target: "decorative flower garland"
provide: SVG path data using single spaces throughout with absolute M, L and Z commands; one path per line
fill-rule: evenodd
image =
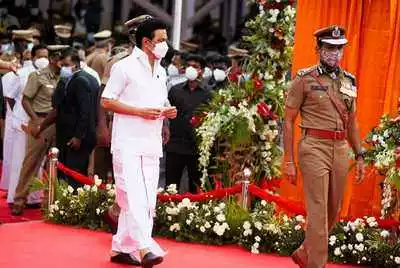
M 381 212 L 381 217 L 393 217 L 399 220 L 400 216 L 400 137 L 400 115 L 396 118 L 390 118 L 387 114 L 380 119 L 379 125 L 372 130 L 367 136 L 366 141 L 368 148 L 365 159 L 367 163 L 372 164 L 380 174 L 386 176 L 382 184 L 382 199 L 381 203 L 382 207 Z
M 238 79 L 234 79 L 227 87 L 216 92 L 210 104 L 201 110 L 192 120 L 192 124 L 197 125 L 196 131 L 199 138 L 200 167 L 202 171 L 202 188 L 211 188 L 213 183 L 209 181 L 210 161 L 218 168 L 211 171 L 227 188 L 243 178 L 243 171 L 246 167 L 252 171 L 252 180 L 270 179 L 280 176 L 279 168 L 282 149 L 279 145 L 279 118 L 283 113 L 283 101 L 284 91 L 289 82 L 285 79 L 290 68 L 294 30 L 295 10 L 292 6 L 294 1 L 281 1 L 252 1 L 259 5 L 260 11 L 259 15 L 247 24 L 247 28 L 251 31 L 251 35 L 244 37 L 244 41 L 251 55 L 244 67 L 244 74 Z

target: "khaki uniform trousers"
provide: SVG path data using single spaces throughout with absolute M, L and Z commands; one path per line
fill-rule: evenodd
M 55 142 L 56 129 L 55 124 L 53 124 L 43 131 L 39 139 L 35 139 L 35 138 L 29 135 L 28 138 L 28 142 L 26 154 L 23 162 L 19 180 L 16 190 L 14 201 L 14 206 L 24 206 L 26 202 L 27 197 L 29 194 L 29 188 L 39 171 L 42 162 L 44 158 L 47 155 L 49 147 L 54 146 Z M 39 122 L 35 122 L 36 126 Z M 41 122 L 44 119 L 40 119 Z M 32 125 L 31 121 L 29 125 Z
M 346 178 L 349 166 L 349 147 L 346 140 L 337 140 L 321 139 L 303 135 L 298 148 L 300 168 L 304 182 L 304 191 L 307 210 L 307 225 L 306 229 L 305 240 L 303 244 L 307 261 L 307 268 L 324 268 L 328 259 L 328 239 L 329 233 L 336 224 L 341 207 L 346 183 Z

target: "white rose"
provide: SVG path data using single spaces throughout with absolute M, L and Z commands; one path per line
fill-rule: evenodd
M 191 203 L 190 199 L 186 198 L 185 197 L 182 201 L 182 203 L 185 207 L 189 208 L 191 204 Z
M 305 221 L 304 216 L 300 215 L 299 215 L 295 217 L 296 221 L 299 222 L 304 223 Z
M 211 228 L 211 224 L 207 221 L 204 226 L 206 226 L 204 227 L 208 229 Z
M 261 230 L 262 228 L 262 223 L 260 222 L 255 222 L 254 225 L 256 229 Z
M 296 225 L 295 228 L 296 231 L 298 231 L 302 229 L 301 225 Z
M 54 211 L 58 211 L 59 209 L 58 205 L 56 203 L 54 206 Z
M 203 226 L 202 227 L 201 225 L 200 230 L 203 234 L 206 230 L 207 229 Z
M 221 211 L 220 207 L 214 207 L 214 212 L 216 213 L 220 213 Z
M 343 229 L 345 232 L 349 232 L 350 230 L 351 229 L 347 226 L 344 226 Z
M 335 247 L 334 254 L 336 256 L 340 256 L 342 253 L 339 247 L 337 247 L 336 249 Z
M 94 185 L 93 187 L 92 185 L 91 191 L 93 192 L 97 192 L 97 190 L 98 190 L 96 185 Z
M 260 253 L 258 249 L 253 247 L 251 249 L 251 253 L 254 254 L 259 254 Z
M 268 203 L 264 200 L 262 200 L 261 203 L 261 205 L 265 207 L 267 204 Z
M 64 215 L 64 211 L 61 210 L 60 213 L 60 215 Z
M 347 249 L 347 246 L 346 245 L 342 245 L 341 248 L 342 252 L 343 251 Z
M 394 258 L 394 260 L 396 264 L 400 264 L 400 257 L 398 256 Z
M 246 230 L 243 232 L 244 237 L 245 236 L 248 236 L 252 234 L 252 230 L 250 229 Z
M 226 205 L 225 203 L 220 203 L 219 206 L 221 210 L 225 209 Z
M 78 195 L 82 194 L 84 192 L 83 188 L 79 187 L 78 189 L 77 187 L 77 191 Z
M 243 224 L 243 228 L 246 230 L 249 230 L 251 227 L 251 225 L 249 221 L 245 221 Z
M 250 169 L 249 168 L 245 168 L 243 171 L 244 176 L 247 178 L 249 178 L 250 177 L 252 173 Z
M 70 194 L 72 194 L 74 192 L 74 188 L 72 186 L 68 185 L 67 189 Z
M 100 179 L 99 179 L 98 175 L 94 175 L 94 181 L 96 186 L 98 187 L 102 184 L 102 180 Z
M 385 238 L 389 236 L 390 233 L 386 230 L 384 230 L 380 233 L 381 237 Z
M 218 214 L 216 217 L 217 221 L 222 222 L 224 222 L 226 219 L 224 214 Z
M 172 217 L 171 216 L 167 216 L 167 220 L 170 221 L 172 220 Z
M 112 185 L 110 184 L 106 184 L 106 190 L 108 191 L 112 189 Z
M 255 241 L 260 242 L 261 240 L 262 239 L 258 236 L 256 236 L 255 239 Z
M 161 193 L 164 192 L 164 188 L 160 187 L 157 189 L 157 193 Z
M 348 246 L 347 246 L 350 251 L 353 250 L 353 245 L 352 244 L 348 244 Z
M 83 187 L 85 191 L 90 191 L 91 187 L 88 185 L 84 185 L 84 187 Z
M 359 242 L 363 242 L 364 241 L 364 237 L 363 234 L 359 233 L 357 233 L 356 236 L 356 240 Z
M 98 207 L 96 210 L 96 214 L 99 215 L 100 215 L 100 209 Z
M 189 225 L 191 224 L 191 220 L 187 219 L 189 220 L 186 220 L 186 224 Z

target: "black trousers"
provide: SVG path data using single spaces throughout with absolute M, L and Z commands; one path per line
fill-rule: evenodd
M 189 191 L 192 193 L 196 193 L 198 188 L 200 185 L 200 178 L 201 174 L 199 170 L 199 166 L 198 157 L 195 155 L 189 155 L 181 154 L 177 153 L 167 152 L 166 157 L 166 186 L 172 184 L 176 184 L 178 190 L 179 188 L 184 168 L 186 167 L 188 171 L 189 183 Z
M 83 175 L 87 176 L 90 155 L 93 149 L 93 148 L 82 147 L 77 150 L 75 150 L 67 146 L 63 146 L 61 149 L 59 145 L 60 154 L 59 157 L 60 162 L 64 164 L 67 167 L 73 170 L 78 172 Z M 58 173 L 59 177 L 64 180 L 75 189 L 83 185 L 72 178 L 61 172 Z

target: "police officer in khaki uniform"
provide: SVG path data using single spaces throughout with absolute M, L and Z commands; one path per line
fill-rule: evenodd
M 317 40 L 317 52 L 319 56 L 319 61 L 318 65 L 300 71 L 289 89 L 286 101 L 284 132 L 284 144 L 285 154 L 284 173 L 295 185 L 296 181 L 296 167 L 293 152 L 293 134 L 295 119 L 300 111 L 302 136 L 298 146 L 298 160 L 304 183 L 304 190 L 307 209 L 307 224 L 305 240 L 302 246 L 293 254 L 292 259 L 302 268 L 321 268 L 326 266 L 328 254 L 328 235 L 336 223 L 341 207 L 349 167 L 348 160 L 349 144 L 355 153 L 357 161 L 356 169 L 356 178 L 359 183 L 363 180 L 364 174 L 363 154 L 360 141 L 358 126 L 356 119 L 356 101 L 357 93 L 355 77 L 341 68 L 339 63 L 343 55 L 343 47 L 348 42 L 345 36 L 345 29 L 335 25 L 317 31 L 314 35 Z
M 61 45 L 48 46 L 50 59 L 50 63 L 48 67 L 30 74 L 25 88 L 23 92 L 23 97 L 22 104 L 30 119 L 29 125 L 26 130 L 28 132 L 38 131 L 40 124 L 52 109 L 52 96 L 58 82 L 60 73 L 62 67 L 68 67 L 72 66 L 70 51 L 67 46 Z M 54 124 L 42 132 L 40 138 L 36 139 L 31 136 L 28 139 L 27 151 L 23 162 L 19 180 L 16 190 L 12 212 L 13 215 L 21 215 L 26 202 L 26 198 L 29 193 L 29 187 L 33 179 L 38 172 L 43 159 L 45 156 L 49 147 L 54 144 L 55 138 L 55 127 Z
M 103 76 L 106 64 L 107 64 L 109 57 L 109 55 L 108 55 L 111 50 L 112 46 L 112 41 L 111 37 L 112 33 L 108 30 L 104 30 L 104 31 L 99 32 L 94 35 L 95 43 L 96 48 L 94 52 L 89 55 L 88 56 L 86 60 L 87 65 L 95 70 L 99 74 L 100 78 Z

